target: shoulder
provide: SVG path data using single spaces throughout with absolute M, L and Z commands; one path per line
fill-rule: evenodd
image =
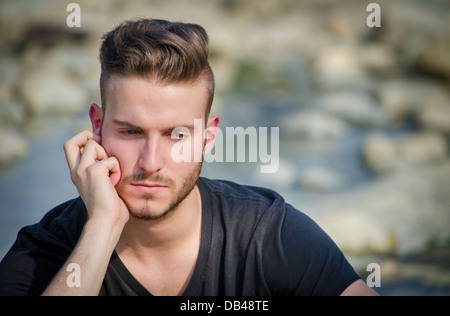
M 78 198 L 64 203 L 54 208 L 45 215 L 39 223 L 25 227 L 19 231 L 16 241 L 0 263 L 0 295 L 39 295 L 64 263 L 72 251 L 76 244 L 80 235 L 86 220 L 87 216 L 84 204 L 80 198 Z
M 287 295 L 339 295 L 351 284 L 359 278 L 341 251 L 331 238 L 319 225 L 308 216 L 287 204 L 285 211 L 281 216 L 274 217 L 271 224 L 271 229 L 265 236 L 263 250 L 264 274 L 274 293 L 290 293 Z M 279 273 L 279 271 L 286 271 L 286 273 Z
M 240 185 L 232 182 L 201 179 L 200 186 L 207 189 L 213 201 L 210 205 L 213 214 L 217 215 L 215 223 L 219 223 L 223 228 L 224 239 L 232 245 L 230 252 L 234 257 L 245 258 L 253 263 L 247 265 L 258 268 L 258 274 L 263 278 L 259 284 L 266 284 L 271 294 L 278 295 L 338 295 L 359 277 L 348 263 L 343 254 L 332 240 L 321 228 L 317 223 L 304 213 L 289 204 L 276 192 L 266 188 Z
M 284 198 L 276 192 L 270 189 L 262 187 L 243 185 L 228 181 L 220 180 L 212 180 L 200 177 L 199 186 L 202 196 L 202 201 L 206 209 L 210 209 L 213 214 L 219 214 L 224 224 L 235 224 L 246 229 L 252 226 L 256 226 L 266 234 L 266 229 L 270 229 L 281 228 L 285 222 L 290 222 L 293 220 L 298 224 L 294 224 L 296 227 L 299 223 L 303 226 L 308 224 L 304 222 L 310 222 L 308 217 L 285 202 Z
M 202 193 L 207 187 L 208 194 L 212 201 L 213 208 L 220 208 L 222 212 L 228 212 L 242 214 L 249 217 L 251 213 L 256 213 L 267 218 L 268 226 L 264 228 L 270 228 L 270 231 L 265 231 L 266 236 L 272 233 L 280 233 L 285 236 L 289 236 L 290 239 L 300 239 L 309 247 L 308 241 L 313 240 L 317 242 L 319 240 L 329 244 L 331 240 L 325 232 L 321 229 L 317 223 L 304 213 L 287 203 L 281 195 L 270 189 L 261 187 L 241 185 L 233 182 L 220 180 L 213 180 L 201 178 L 200 184 Z
M 221 224 L 229 228 L 233 225 L 233 231 L 238 231 L 243 230 L 245 235 L 258 230 L 264 230 L 270 223 L 273 217 L 281 217 L 285 210 L 285 202 L 281 195 L 272 190 L 261 187 L 242 185 L 233 182 L 220 180 L 212 180 L 201 178 L 200 190 L 202 193 L 202 202 L 212 215 L 220 218 Z M 254 235 L 248 236 L 249 238 Z
M 211 197 L 217 201 L 222 202 L 225 200 L 228 202 L 239 203 L 245 202 L 250 203 L 255 203 L 263 205 L 271 205 L 276 202 L 280 203 L 284 203 L 284 200 L 281 195 L 274 191 L 263 187 L 251 186 L 238 184 L 230 181 L 220 180 L 214 180 L 203 178 L 199 178 L 199 186 L 201 191 L 206 189 L 210 193 Z
M 67 201 L 55 207 L 47 213 L 45 215 L 39 223 L 25 227 L 19 232 L 19 236 L 24 235 L 41 242 L 48 243 L 53 243 L 66 246 L 70 248 L 75 246 L 87 219 L 87 213 L 82 199 L 79 197 L 75 199 Z
M 317 246 L 319 242 L 325 244 L 331 243 L 330 239 L 312 219 L 286 202 L 282 196 L 273 190 L 261 187 L 241 185 L 233 182 L 212 180 L 202 178 L 200 183 L 202 195 L 207 197 L 203 199 L 206 208 L 216 219 L 214 223 L 219 223 L 228 232 L 232 231 L 234 236 L 240 236 L 239 242 L 249 242 L 256 243 L 265 249 L 264 253 L 269 254 L 273 248 L 276 252 L 285 251 L 283 258 L 293 257 L 291 261 L 295 261 L 300 252 L 304 253 L 308 248 Z M 275 249 L 281 245 L 283 249 Z M 204 193 L 206 186 L 208 193 Z

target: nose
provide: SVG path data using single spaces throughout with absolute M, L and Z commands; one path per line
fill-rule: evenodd
M 157 137 L 153 137 L 145 140 L 141 150 L 139 158 L 138 163 L 139 168 L 146 172 L 148 174 L 152 174 L 157 172 L 161 170 L 163 166 L 163 162 L 162 153 L 160 149 L 160 141 Z

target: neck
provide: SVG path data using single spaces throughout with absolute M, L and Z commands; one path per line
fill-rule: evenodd
M 116 249 L 118 253 L 125 251 L 132 251 L 137 255 L 142 254 L 142 255 L 158 251 L 169 251 L 183 246 L 187 242 L 200 239 L 202 206 L 200 193 L 197 185 L 188 196 L 182 201 L 174 212 L 166 218 L 148 221 L 130 217 L 129 221 L 125 226 Z

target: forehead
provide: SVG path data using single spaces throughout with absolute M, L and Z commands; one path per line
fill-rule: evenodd
M 205 84 L 200 80 L 196 82 L 180 83 L 164 83 L 153 79 L 149 79 L 135 76 L 131 77 L 125 77 L 116 75 L 112 75 L 108 80 L 106 86 L 107 101 L 105 119 L 118 120 L 123 120 L 137 122 L 157 123 L 161 124 L 165 122 L 169 124 L 181 119 L 187 119 L 204 118 L 206 112 L 208 100 L 208 90 Z

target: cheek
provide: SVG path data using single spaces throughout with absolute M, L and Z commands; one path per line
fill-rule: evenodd
M 110 157 L 115 157 L 119 162 L 119 164 L 122 175 L 126 175 L 132 172 L 132 169 L 135 163 L 135 160 L 133 148 L 126 143 L 111 139 L 106 137 L 102 139 L 102 145 Z
M 187 184 L 185 182 L 198 177 L 201 170 L 202 163 L 196 162 L 184 162 L 180 163 L 176 163 L 176 164 L 171 166 L 171 170 L 172 172 L 171 177 L 176 181 L 174 182 L 179 182 L 179 185 L 183 185 Z

